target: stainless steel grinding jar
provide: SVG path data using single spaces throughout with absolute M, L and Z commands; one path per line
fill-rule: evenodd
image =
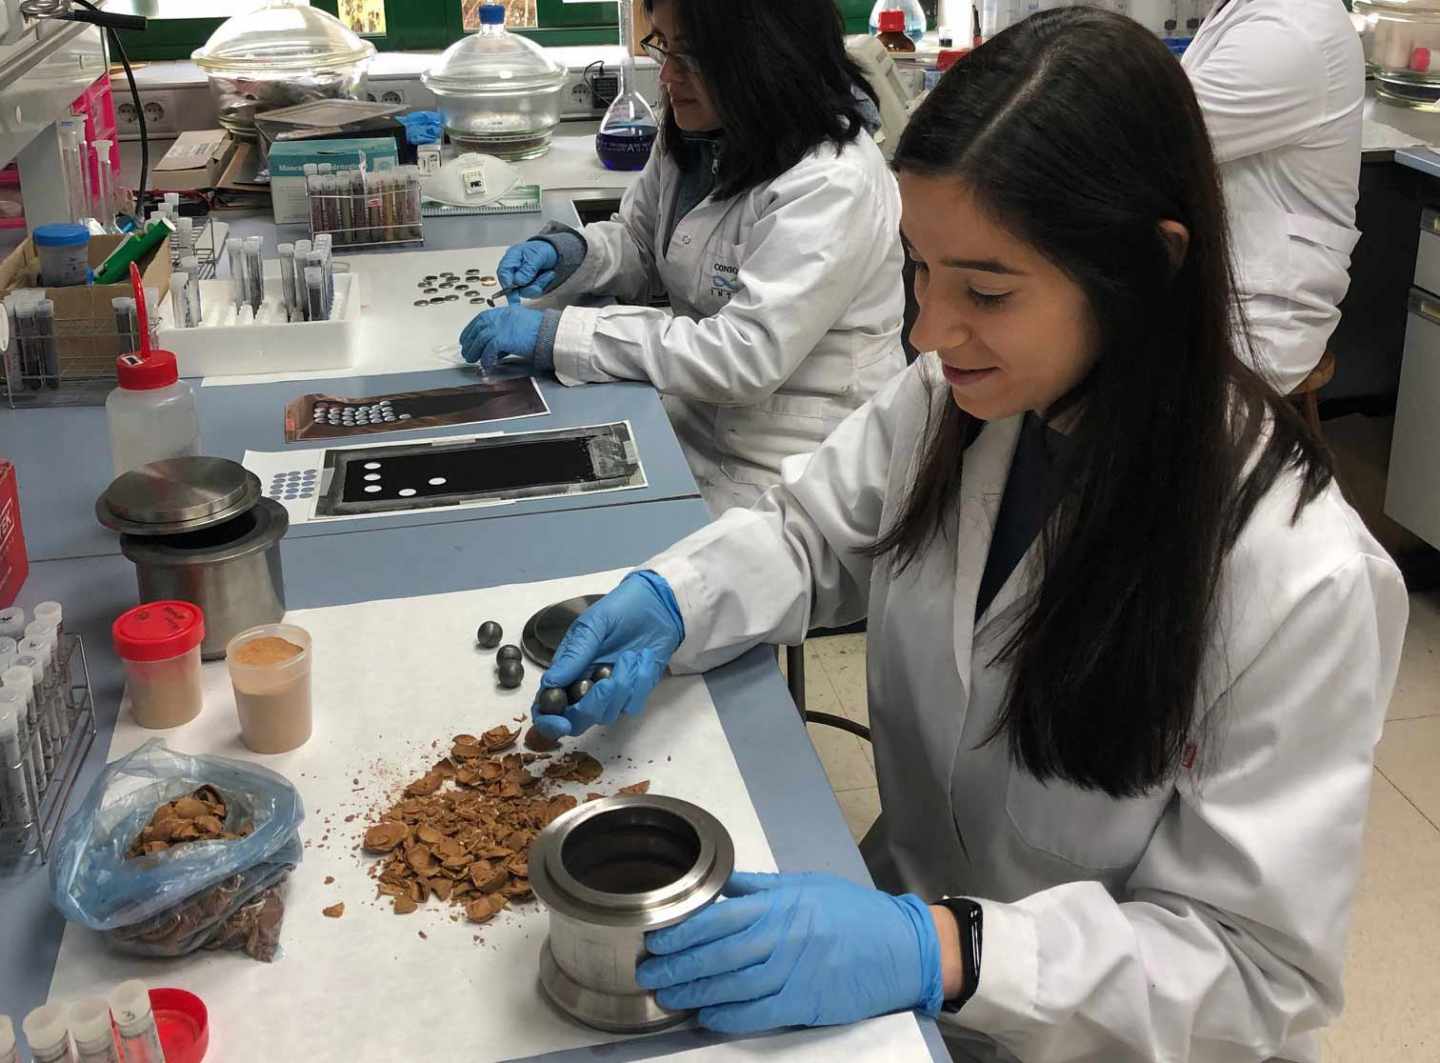
M 611 797 L 582 804 L 549 824 L 532 846 L 529 863 L 531 888 L 550 912 L 549 935 L 540 952 L 540 984 L 554 1005 L 582 1023 L 610 1032 L 633 1033 L 655 1030 L 683 1021 L 689 1013 L 668 1011 L 635 982 L 635 967 L 646 955 L 644 933 L 674 925 L 714 901 L 734 868 L 734 846 L 721 822 L 700 807 L 671 797 L 644 795 Z

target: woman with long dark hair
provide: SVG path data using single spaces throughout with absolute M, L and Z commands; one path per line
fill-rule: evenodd
M 483 312 L 461 334 L 462 355 L 489 368 L 501 361 L 555 374 L 565 384 L 619 380 L 646 380 L 659 389 L 702 492 L 713 512 L 751 503 L 778 481 L 783 458 L 813 451 L 837 425 L 905 367 L 899 341 L 904 309 L 898 189 L 866 126 L 876 115 L 872 90 L 845 51 L 842 25 L 833 0 L 646 0 L 654 29 L 644 44 L 658 62 L 665 95 L 664 124 L 656 151 L 614 220 L 575 230 L 556 225 L 505 253 L 498 272 L 500 283 L 542 303 Z M 575 304 L 593 295 L 616 297 L 622 305 L 599 308 Z M 669 311 L 645 305 L 657 290 L 668 297 Z
M 736 875 L 726 900 L 651 938 L 636 979 L 669 1008 L 698 1008 L 700 1023 L 726 1032 L 844 1022 L 911 1007 L 935 1014 L 961 1058 L 1026 1060 L 1318 1060 L 1317 1032 L 1339 1012 L 1345 934 L 1360 864 L 1373 752 L 1398 665 L 1408 604 L 1400 574 L 1340 494 L 1324 450 L 1285 401 L 1236 356 L 1224 210 L 1204 124 L 1185 74 L 1160 42 L 1126 17 L 1076 7 L 1041 14 L 1000 35 L 953 68 L 915 115 L 897 151 L 908 247 L 919 268 L 916 344 L 928 354 L 830 437 L 801 478 L 722 518 L 634 573 L 574 626 L 543 685 L 566 685 L 598 659 L 615 670 L 564 716 L 537 715 L 537 727 L 564 735 L 638 711 L 667 664 L 688 672 L 717 666 L 758 643 L 798 642 L 813 625 L 838 626 L 868 615 L 869 699 L 883 814 L 862 847 L 880 891 L 821 875 Z

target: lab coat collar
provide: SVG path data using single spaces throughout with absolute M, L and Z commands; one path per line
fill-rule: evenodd
M 1018 443 L 1023 414 L 987 424 L 964 454 L 957 529 L 955 590 L 955 663 L 967 697 L 971 689 L 971 668 L 976 632 L 974 617 L 980 583 L 993 536 L 1005 485 Z M 1023 560 L 987 611 L 987 616 L 993 616 L 1020 593 L 1017 577 L 1027 566 Z

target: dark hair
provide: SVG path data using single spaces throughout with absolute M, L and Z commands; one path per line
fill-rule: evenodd
M 1220 620 L 1216 606 L 1223 562 L 1260 499 L 1289 467 L 1304 481 L 1293 516 L 1322 492 L 1333 476 L 1327 454 L 1290 405 L 1236 356 L 1233 285 L 1222 196 L 1203 117 L 1185 74 L 1161 42 L 1130 19 L 1090 9 L 1070 8 L 1041 13 L 998 35 L 952 69 L 913 117 L 896 151 L 895 166 L 901 173 L 962 180 L 987 212 L 1046 256 L 1084 290 L 1095 325 L 1100 356 L 1085 380 L 1066 400 L 1074 455 L 1068 486 L 1042 538 L 1043 581 L 998 657 L 1013 667 L 1007 697 L 989 740 L 1007 738 L 1015 762 L 1038 779 L 1058 778 L 1117 797 L 1140 794 L 1172 778 L 1194 729 L 1203 691 L 1200 672 Z M 952 535 L 965 447 L 981 427 L 947 399 L 934 405 L 925 449 L 899 516 L 871 549 L 903 569 L 938 535 Z M 1189 231 L 1188 251 L 1177 269 L 1159 227 L 1161 220 L 1181 221 Z
M 842 146 L 856 140 L 865 125 L 854 89 L 876 98 L 858 66 L 846 53 L 842 19 L 832 0 L 667 0 L 685 34 L 684 51 L 695 59 L 726 133 L 715 195 L 720 198 L 734 197 L 781 175 L 826 141 Z M 661 149 L 674 157 L 685 150 L 684 138 L 667 106 L 663 119 Z M 656 0 L 646 0 L 646 12 L 653 12 Z

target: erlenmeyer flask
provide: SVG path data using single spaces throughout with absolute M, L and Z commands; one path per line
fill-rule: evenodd
M 652 109 L 636 89 L 632 41 L 633 29 L 630 0 L 618 0 L 618 17 L 623 57 L 618 95 L 608 108 L 596 137 L 596 152 L 603 165 L 612 171 L 634 171 L 643 169 L 648 160 L 658 133 L 658 122 Z

